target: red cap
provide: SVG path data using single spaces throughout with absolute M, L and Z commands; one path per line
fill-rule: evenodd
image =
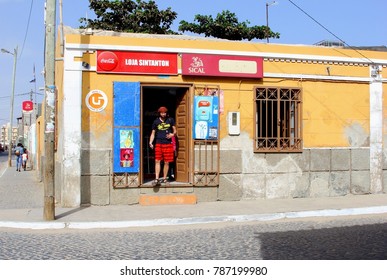
M 158 113 L 164 113 L 168 112 L 168 109 L 165 107 L 161 107 L 158 109 Z

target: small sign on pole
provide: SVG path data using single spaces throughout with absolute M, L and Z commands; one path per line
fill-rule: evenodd
M 31 101 L 23 101 L 22 103 L 22 107 L 23 113 L 32 113 L 33 109 L 33 102 Z

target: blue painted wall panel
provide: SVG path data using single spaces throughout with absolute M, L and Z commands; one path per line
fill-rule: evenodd
M 113 135 L 114 139 L 113 144 L 113 172 L 118 173 L 138 173 L 140 170 L 140 146 L 140 83 L 124 82 L 114 82 L 113 88 L 114 90 L 114 122 Z
M 140 83 L 136 82 L 114 82 L 114 126 L 140 126 Z

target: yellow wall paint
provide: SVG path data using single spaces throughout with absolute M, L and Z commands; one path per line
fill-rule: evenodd
M 224 113 L 220 118 L 221 128 L 219 137 L 223 138 L 227 136 L 227 125 L 226 114 L 231 111 L 239 111 L 241 115 L 241 132 L 247 132 L 253 139 L 254 123 L 254 86 L 299 87 L 303 90 L 302 116 L 304 147 L 348 147 L 354 144 L 350 133 L 369 134 L 369 84 L 357 82 L 315 81 L 289 78 L 285 79 L 278 78 L 248 79 L 197 77 L 183 77 L 179 75 L 161 79 L 157 76 L 145 75 L 132 75 L 98 74 L 92 71 L 83 73 L 83 84 L 82 131 L 89 132 L 98 137 L 112 131 L 113 110 L 112 106 L 113 100 L 112 85 L 114 81 L 172 84 L 179 83 L 209 85 L 219 85 L 224 94 Z M 350 57 L 361 58 L 365 56 L 375 59 L 387 59 L 387 53 L 380 52 L 362 51 L 363 55 L 353 50 L 308 46 L 264 44 L 247 42 L 232 42 L 223 40 L 195 39 L 179 39 L 167 36 L 134 35 L 116 36 L 83 36 L 71 34 L 66 36 L 66 44 L 90 44 L 115 46 L 148 47 L 200 49 L 224 50 L 250 52 L 264 52 L 336 57 L 346 58 Z M 369 67 L 365 65 L 332 63 L 321 63 L 310 61 L 286 61 L 265 59 L 264 64 L 264 73 L 318 75 L 326 77 L 333 76 L 369 78 Z M 103 113 L 90 112 L 84 104 L 84 99 L 87 93 L 94 89 L 103 90 L 107 95 L 110 103 Z M 81 59 L 96 67 L 96 52 L 85 52 Z M 367 145 L 366 141 L 360 145 Z
M 66 36 L 66 44 L 72 43 L 90 45 L 98 44 L 120 46 L 136 46 L 141 47 L 145 46 L 175 48 L 203 49 L 243 51 L 246 52 L 262 52 L 279 53 L 294 54 L 313 55 L 335 57 L 353 57 L 362 58 L 365 63 L 370 62 L 365 58 L 378 59 L 386 59 L 386 54 L 381 52 L 324 47 L 308 45 L 298 45 L 270 44 L 242 41 L 232 41 L 190 36 L 177 36 L 155 35 L 142 34 L 122 33 L 98 31 L 93 35 L 81 35 L 74 29 L 68 29 Z
M 347 128 L 355 123 L 360 124 L 365 132 L 369 133 L 369 92 L 368 85 L 361 84 L 304 82 L 303 84 L 304 108 L 303 120 L 304 130 L 304 143 L 305 147 L 320 147 L 327 146 L 329 142 L 332 147 L 345 147 L 350 146 L 349 139 L 345 132 Z
M 363 65 L 354 67 L 348 65 L 340 64 L 319 63 L 313 62 L 295 62 L 287 61 L 289 62 L 281 61 L 265 61 L 264 66 L 265 72 L 272 73 L 291 73 L 298 74 L 317 75 L 321 75 L 326 77 L 333 76 L 341 76 L 345 77 L 349 76 L 354 77 L 367 77 L 369 74 L 369 70 L 368 66 Z

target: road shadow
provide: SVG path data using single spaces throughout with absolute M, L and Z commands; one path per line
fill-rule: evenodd
M 254 232 L 255 238 L 260 239 L 262 256 L 266 260 L 387 260 L 387 223 L 383 224 L 372 224 L 330 228 L 280 232 L 262 233 Z

